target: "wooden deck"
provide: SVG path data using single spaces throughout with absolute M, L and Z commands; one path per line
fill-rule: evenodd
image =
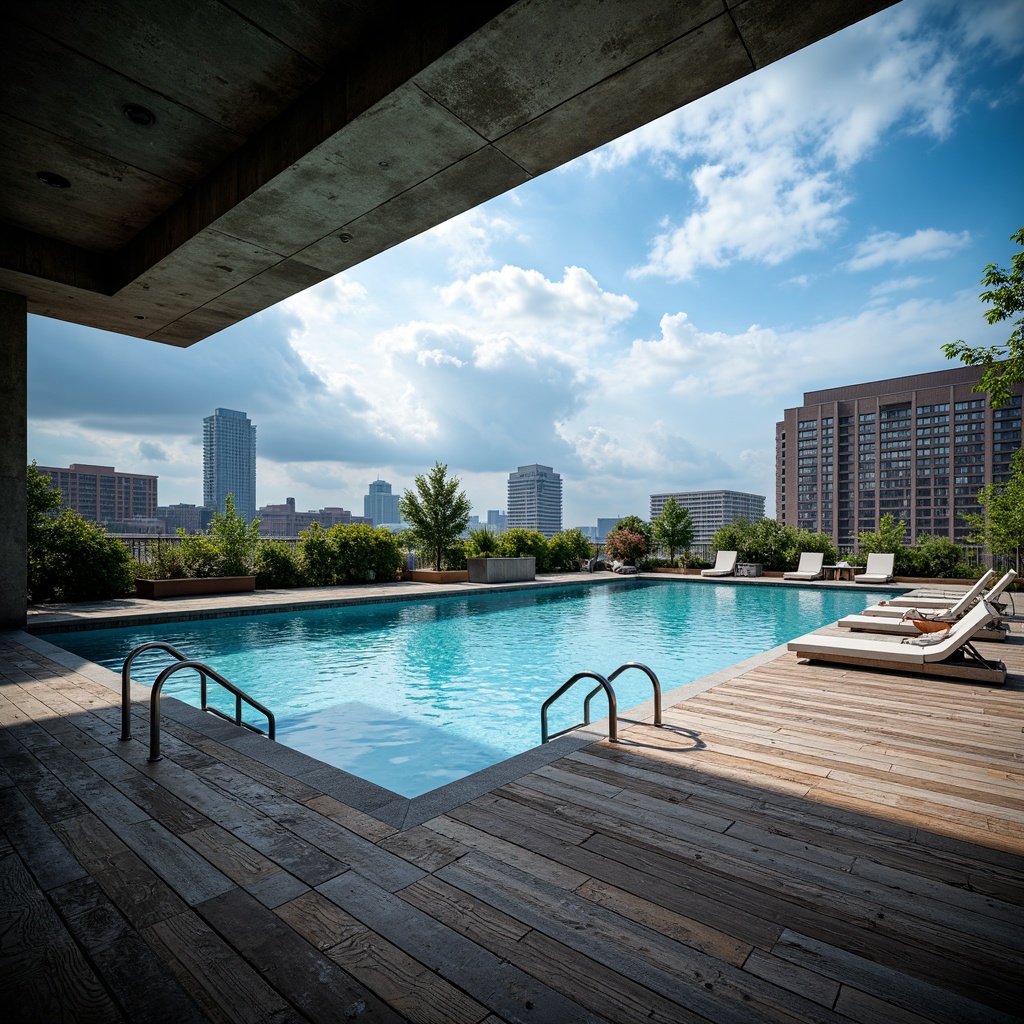
M 1024 620 L 998 652 L 1011 671 L 1008 686 L 998 690 L 897 674 L 806 665 L 786 653 L 669 709 L 664 730 L 641 723 L 623 729 L 621 744 L 594 743 L 412 826 L 385 821 L 258 755 L 258 738 L 235 743 L 234 728 L 166 699 L 163 762 L 147 764 L 145 706 L 136 706 L 135 741 L 119 742 L 119 696 L 108 687 L 47 657 L 24 633 L 0 634 L 0 802 L 2 806 L 2 1004 L 8 1021 L 398 1021 L 450 1022 L 703 1021 L 990 1022 L 1021 1019 L 1024 993 Z

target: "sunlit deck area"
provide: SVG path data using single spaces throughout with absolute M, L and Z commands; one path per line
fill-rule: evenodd
M 1010 674 L 1000 689 L 878 671 L 807 664 L 778 649 L 723 674 L 665 713 L 665 727 L 622 721 L 619 745 L 563 738 L 489 788 L 452 788 L 442 797 L 400 800 L 307 757 L 164 698 L 163 762 L 147 764 L 148 708 L 138 687 L 132 741 L 120 742 L 120 704 L 111 673 L 85 670 L 26 632 L 0 633 L 0 724 L 3 899 L 2 984 L 5 1019 L 21 1021 L 423 1021 L 427 1022 L 730 1021 L 987 1022 L 1020 1019 L 1024 995 L 1024 619 L 1018 615 L 998 652 Z

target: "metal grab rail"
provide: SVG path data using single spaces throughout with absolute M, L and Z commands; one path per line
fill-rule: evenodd
M 655 715 L 653 724 L 658 727 L 662 727 L 662 694 L 659 680 L 653 670 L 641 663 L 630 662 L 622 665 L 607 677 L 609 682 L 613 682 L 620 674 L 629 669 L 637 669 L 647 674 L 653 686 Z M 595 690 L 588 698 L 595 695 L 599 691 Z
M 161 650 L 169 653 L 180 662 L 188 661 L 189 657 L 165 642 L 153 641 L 141 645 L 131 651 L 123 664 L 121 674 L 121 727 L 120 740 L 125 741 L 132 739 L 131 727 L 130 668 L 137 656 L 149 650 Z
M 644 672 L 650 679 L 654 693 L 654 726 L 662 727 L 662 694 L 659 680 L 653 670 L 641 663 L 632 662 L 621 665 L 607 677 L 595 672 L 587 671 L 577 673 L 544 702 L 541 711 L 541 744 L 591 723 L 590 708 L 592 699 L 603 690 L 609 697 L 609 742 L 617 742 L 617 701 L 611 683 L 620 675 L 628 669 L 636 669 Z M 555 733 L 549 733 L 547 725 L 547 711 L 550 705 L 582 678 L 588 677 L 598 680 L 599 685 L 589 692 L 584 700 L 584 721 Z
M 130 719 L 130 666 L 138 654 L 151 649 L 162 649 L 179 660 L 159 673 L 153 684 L 150 701 L 150 749 L 149 762 L 156 762 L 162 759 L 160 751 L 160 721 L 159 698 L 163 685 L 172 674 L 184 668 L 194 669 L 199 673 L 201 682 L 201 710 L 214 714 L 241 727 L 275 740 L 276 724 L 274 713 L 212 668 L 201 662 L 191 660 L 171 646 L 162 642 L 152 642 L 140 646 L 130 653 L 122 668 L 122 731 L 121 740 L 131 740 Z M 233 717 L 207 704 L 207 676 L 235 695 L 235 715 Z M 242 706 L 243 702 L 266 716 L 269 728 L 265 731 L 242 720 Z
M 574 675 L 543 703 L 541 710 L 541 744 L 590 723 L 590 701 L 602 688 L 607 695 L 609 706 L 609 742 L 617 742 L 617 703 L 615 693 L 608 679 L 598 673 L 590 671 L 582 671 Z M 584 704 L 584 721 L 568 728 L 549 734 L 547 720 L 548 707 L 582 678 L 596 679 L 599 684 L 586 698 Z

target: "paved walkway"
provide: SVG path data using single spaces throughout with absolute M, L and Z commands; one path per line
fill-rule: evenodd
M 995 689 L 898 674 L 804 664 L 788 653 L 770 652 L 711 681 L 666 713 L 665 727 L 623 722 L 622 744 L 568 736 L 493 785 L 435 804 L 388 800 L 337 770 L 165 698 L 164 761 L 148 764 L 146 690 L 134 688 L 133 741 L 119 741 L 119 697 L 106 674 L 23 632 L 0 634 L 0 804 L 2 808 L 0 974 L 6 1019 L 18 1021 L 613 1021 L 736 1021 L 987 1022 L 1021 1019 L 1024 952 L 1024 619 L 1016 618 L 1000 654 L 1011 671 L 1007 687 Z

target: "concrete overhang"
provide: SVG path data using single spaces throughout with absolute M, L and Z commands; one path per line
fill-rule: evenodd
M 399 3 L 388 0 L 181 0 L 33 0 L 8 13 L 0 112 L 4 140 L 0 197 L 0 290 L 27 296 L 29 312 L 179 346 L 197 341 L 573 158 L 893 4 L 894 0 L 542 0 Z

